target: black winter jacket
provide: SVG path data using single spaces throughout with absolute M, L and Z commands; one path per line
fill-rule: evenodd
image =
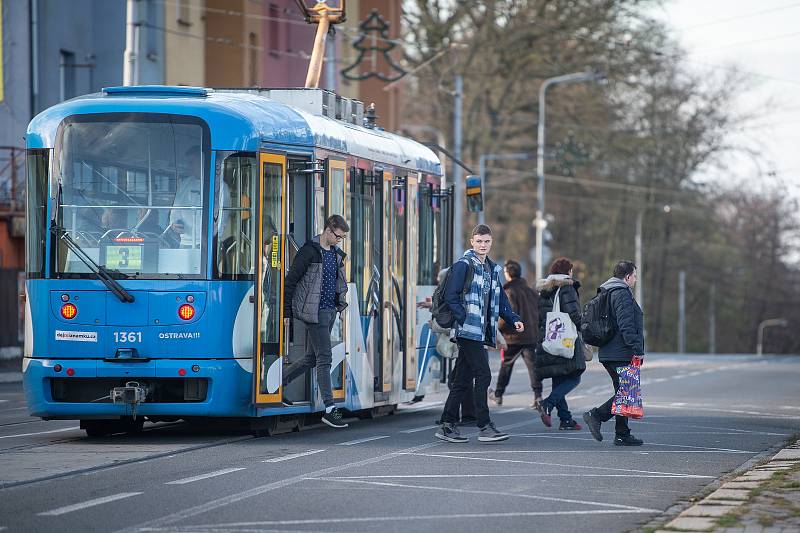
M 630 363 L 634 355 L 644 356 L 643 315 L 642 310 L 633 297 L 631 290 L 623 280 L 613 277 L 601 285 L 601 287 L 612 291 L 610 295 L 611 316 L 615 325 L 615 335 L 608 343 L 599 348 L 598 356 L 599 362 L 619 362 Z
M 302 246 L 295 257 L 285 281 L 284 296 L 284 318 L 294 317 L 307 323 L 319 323 L 319 316 L 320 295 L 323 272 L 322 257 L 323 250 L 319 242 L 321 236 L 317 235 Z M 345 271 L 345 261 L 346 255 L 339 247 L 335 247 L 338 263 L 335 300 L 336 311 L 340 312 L 347 307 L 346 294 L 348 290 Z
M 581 310 L 578 292 L 580 285 L 578 281 L 568 278 L 549 277 L 536 283 L 539 294 L 539 305 L 538 340 L 535 361 L 536 371 L 540 378 L 548 378 L 582 373 L 586 368 L 583 352 L 583 343 L 579 336 L 576 342 L 573 357 L 568 359 L 550 354 L 543 349 L 542 344 L 545 334 L 547 313 L 553 310 L 555 294 L 560 287 L 559 298 L 561 311 L 568 314 L 575 325 L 577 330 L 580 331 L 581 319 Z

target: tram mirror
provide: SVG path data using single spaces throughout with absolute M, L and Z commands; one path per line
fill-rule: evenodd
M 473 212 L 478 212 L 483 211 L 482 177 L 478 175 L 468 175 L 466 178 L 466 196 L 468 211 Z

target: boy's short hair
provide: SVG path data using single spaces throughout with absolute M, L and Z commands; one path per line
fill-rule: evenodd
M 623 261 L 618 262 L 614 269 L 613 273 L 613 277 L 624 280 L 627 276 L 633 273 L 637 268 L 634 262 L 625 260 L 621 260 Z
M 477 224 L 473 229 L 471 235 L 473 238 L 477 235 L 492 235 L 492 231 L 491 231 L 490 227 L 484 224 Z
M 327 218 L 325 222 L 325 229 L 338 229 L 345 232 L 349 232 L 350 230 L 349 226 L 345 220 L 341 215 L 334 214 Z

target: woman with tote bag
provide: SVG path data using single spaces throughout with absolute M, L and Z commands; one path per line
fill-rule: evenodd
M 539 332 L 535 363 L 536 370 L 541 379 L 552 378 L 552 390 L 550 395 L 542 401 L 540 411 L 541 420 L 547 428 L 552 426 L 551 411 L 557 408 L 560 430 L 579 430 L 583 427 L 573 419 L 566 400 L 567 394 L 576 388 L 580 382 L 580 376 L 585 370 L 584 346 L 579 334 L 581 321 L 580 301 L 578 294 L 580 283 L 572 278 L 573 263 L 568 259 L 563 257 L 554 261 L 550 268 L 548 277 L 538 282 L 536 287 L 539 294 Z

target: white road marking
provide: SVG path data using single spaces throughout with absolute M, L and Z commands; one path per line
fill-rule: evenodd
M 211 478 L 246 469 L 243 467 L 239 467 L 237 468 L 232 468 L 224 469 L 194 476 L 173 481 L 167 482 L 164 484 L 169 485 L 181 485 L 205 479 Z
M 79 427 L 72 427 L 68 428 L 64 428 L 39 432 L 28 433 L 9 435 L 0 436 L 0 439 L 4 439 L 11 438 L 31 436 L 47 434 L 70 431 L 79 430 Z
M 676 444 L 654 443 L 647 441 L 644 446 L 657 446 L 666 447 L 687 448 L 705 451 L 732 453 L 748 453 L 755 454 L 759 452 L 755 451 L 710 447 Z M 512 436 L 530 438 L 545 438 L 569 440 L 594 441 L 593 438 L 572 437 L 557 435 L 527 434 L 512 434 Z
M 324 479 L 383 479 L 406 478 L 468 478 L 501 477 L 586 477 L 631 478 L 630 474 L 601 474 L 589 473 L 575 474 L 553 473 L 533 473 L 529 474 L 448 474 L 398 475 L 380 475 L 358 476 L 339 476 Z M 638 478 L 684 478 L 686 474 L 672 474 L 668 475 L 664 474 L 641 474 L 636 476 Z M 317 478 L 307 478 L 310 479 L 319 479 Z
M 607 507 L 632 511 L 635 510 L 641 512 L 661 512 L 654 509 L 647 509 L 630 505 L 616 504 L 586 500 L 577 500 L 573 499 L 542 496 L 519 493 L 464 489 L 451 487 L 428 486 L 422 485 L 412 485 L 399 483 L 370 481 L 354 479 L 347 479 L 325 478 L 323 477 L 316 480 L 327 480 L 348 483 L 357 483 L 380 486 L 431 490 L 445 492 L 451 492 L 465 494 L 476 494 L 484 496 L 495 496 L 514 497 L 563 503 L 571 503 L 590 506 Z
M 90 500 L 80 503 L 54 509 L 46 512 L 38 513 L 39 516 L 57 516 L 79 510 L 123 499 L 142 494 L 142 492 L 129 492 L 127 493 L 120 493 Z
M 0 399 L 0 403 L 10 402 L 9 401 L 11 400 L 4 399 Z M 6 528 L 4 528 L 0 529 L 1 530 Z
M 449 453 L 433 454 L 414 452 L 397 452 L 401 455 L 409 455 L 455 459 L 472 460 L 492 462 L 503 462 L 529 464 L 574 468 L 592 469 L 635 473 L 672 475 L 676 475 L 691 478 L 714 478 L 714 476 L 709 476 L 689 474 L 655 471 L 647 471 L 643 470 L 581 465 L 555 463 L 536 461 L 529 461 L 506 459 L 500 459 L 477 457 L 467 457 L 456 455 L 466 453 L 453 451 Z M 486 452 L 477 452 L 480 453 L 488 453 Z
M 615 447 L 615 449 L 593 450 L 589 451 L 585 449 L 581 450 L 566 450 L 556 449 L 529 450 L 517 451 L 501 450 L 488 452 L 476 451 L 455 451 L 446 453 L 466 453 L 470 454 L 493 453 L 541 453 L 545 454 L 549 453 L 553 454 L 570 453 L 589 453 L 593 454 L 598 453 L 624 453 L 636 455 L 661 454 L 675 454 L 684 453 L 688 454 L 695 453 L 727 453 L 714 450 L 650 450 L 632 449 L 628 447 Z M 753 454 L 756 452 L 727 452 L 730 453 L 748 453 Z
M 388 435 L 382 435 L 369 437 L 338 443 L 337 446 L 350 446 L 363 443 L 382 439 L 391 437 Z
M 759 431 L 731 428 L 723 428 L 714 426 L 696 425 L 683 425 L 682 423 L 681 427 L 687 428 L 704 429 L 708 429 L 741 433 L 761 435 L 780 436 L 790 436 L 786 433 L 779 433 Z M 636 424 L 655 425 L 674 427 L 674 425 L 661 422 L 640 421 L 636 421 Z
M 327 517 L 316 519 L 281 520 L 271 521 L 228 523 L 191 526 L 193 532 L 207 530 L 213 531 L 222 530 L 229 531 L 225 528 L 258 528 L 260 532 L 264 526 L 304 525 L 337 523 L 369 523 L 378 521 L 385 522 L 429 520 L 489 519 L 523 517 L 554 516 L 568 516 L 618 514 L 633 514 L 655 512 L 661 511 L 601 509 L 592 510 L 521 512 L 493 513 L 440 514 L 430 515 L 410 515 L 339 518 Z M 149 527 L 135 530 L 174 532 L 176 528 L 166 528 Z
M 757 416 L 761 418 L 788 419 L 800 419 L 800 416 L 785 414 L 769 414 L 759 411 L 752 411 L 714 408 L 692 405 L 692 410 L 703 411 L 725 413 L 750 415 Z M 683 407 L 676 406 L 668 404 L 649 403 L 648 406 L 652 408 L 675 409 L 682 409 Z
M 426 426 L 415 428 L 400 431 L 399 433 L 409 434 L 418 432 L 423 431 L 435 429 L 441 426 L 437 425 L 429 425 L 427 426 Z
M 318 450 L 309 450 L 305 452 L 301 452 L 284 456 L 264 460 L 261 462 L 268 463 L 272 463 L 281 462 L 297 458 L 315 454 L 320 453 L 326 451 L 325 449 L 320 449 Z
M 397 411 L 399 413 L 412 413 L 416 412 L 423 411 L 437 407 L 444 404 L 444 401 L 436 401 L 432 402 L 422 402 L 417 405 L 399 408 Z
M 429 443 L 392 452 L 359 461 L 338 465 L 273 482 L 220 498 L 202 503 L 152 520 L 117 531 L 116 533 L 137 533 L 143 530 L 149 530 L 161 528 L 201 514 L 207 513 L 220 508 L 279 489 L 299 483 L 310 477 L 323 476 L 349 469 L 362 467 L 396 458 L 402 455 L 413 453 L 443 445 L 442 441 Z M 530 420 L 502 426 L 501 429 L 510 429 L 533 423 Z M 349 520 L 327 518 L 322 520 L 309 523 L 346 522 Z M 578 510 L 577 514 L 586 514 L 611 512 L 624 513 L 632 511 L 604 511 L 598 510 L 585 513 Z M 489 513 L 475 516 L 484 517 L 493 515 Z M 444 515 L 434 515 L 438 518 Z M 356 519 L 359 523 L 363 519 Z M 575 514 L 577 513 L 561 513 L 565 514 Z M 554 513 L 542 513 L 548 515 Z M 478 434 L 474 432 L 469 435 Z
M 381 462 L 398 457 L 405 452 L 415 452 L 439 446 L 444 443 L 432 442 L 423 445 L 412 447 L 362 460 L 330 467 L 258 486 L 244 491 L 198 504 L 152 520 L 117 531 L 117 533 L 137 533 L 144 529 L 161 528 L 201 514 L 207 513 L 219 508 L 223 507 L 279 489 L 299 483 L 310 477 L 327 475 L 352 468 L 356 468 Z M 327 521 L 335 521 L 334 518 Z

